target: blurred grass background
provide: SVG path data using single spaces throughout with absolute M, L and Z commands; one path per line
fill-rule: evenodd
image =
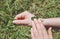
M 38 13 L 41 15 L 38 17 L 43 18 L 49 18 L 56 17 L 60 17 L 60 0 L 0 0 L 0 39 L 30 39 L 30 27 L 24 26 L 26 27 L 21 26 L 17 25 L 19 26 L 13 24 L 12 22 L 16 14 L 17 15 L 19 13 L 24 11 L 27 10 L 32 13 L 35 14 L 33 13 Z M 60 39 L 60 32 L 53 30 L 53 35 L 54 39 Z

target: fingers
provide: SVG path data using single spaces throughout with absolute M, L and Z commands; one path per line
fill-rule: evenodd
M 25 11 L 21 13 L 17 15 L 16 15 L 15 19 L 22 18 L 29 18 L 34 17 L 34 15 L 27 11 Z
M 32 29 L 35 37 L 33 38 L 37 38 L 40 39 L 38 38 L 45 39 L 52 39 L 52 35 L 51 28 L 48 29 L 48 34 L 46 30 L 46 29 L 43 24 L 42 24 L 40 20 L 38 20 L 34 19 L 34 23 L 32 20 Z
M 34 22 L 36 26 L 35 26 L 38 30 L 39 31 L 40 30 L 40 26 L 37 20 L 35 19 L 34 18 Z
M 24 15 L 28 12 L 26 11 L 25 11 L 21 13 L 17 15 L 16 15 L 15 19 L 21 18 L 26 16 Z
M 49 39 L 53 39 L 52 36 L 52 30 L 51 32 L 52 28 L 53 27 L 49 27 L 48 32 Z
M 32 28 L 35 38 L 38 38 L 39 36 L 38 32 L 37 31 L 36 27 L 33 21 L 32 22 Z
M 44 38 L 44 39 L 48 39 L 48 35 L 46 29 L 40 20 L 39 18 L 38 21 L 42 30 L 42 31 Z
M 16 15 L 17 16 L 13 19 L 17 19 L 22 16 L 21 15 L 21 14 L 20 14 Z
M 52 32 L 51 32 L 51 28 L 48 29 L 48 33 L 47 33 L 46 29 L 44 26 L 41 22 L 40 20 L 36 20 L 36 19 L 34 19 L 34 22 L 32 21 L 32 32 L 31 33 L 32 33 L 32 37 L 37 39 L 52 39 Z M 33 32 L 33 33 L 32 32 Z M 34 37 L 33 36 L 34 36 Z
M 27 20 L 14 20 L 13 23 L 16 24 L 27 24 Z
M 13 19 L 17 20 L 23 18 L 25 18 L 25 15 L 21 13 L 22 14 L 15 15 L 17 16 Z
M 40 23 L 39 25 L 38 20 L 34 19 L 35 26 L 39 35 L 40 38 L 43 39 L 43 35 L 41 27 L 42 28 L 41 26 L 40 28 Z
M 33 29 L 31 27 L 31 39 L 36 39 L 33 32 Z

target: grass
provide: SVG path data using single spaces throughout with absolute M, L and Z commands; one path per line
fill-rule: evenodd
M 60 17 L 60 0 L 0 0 L 0 39 L 30 39 L 30 27 L 24 26 L 26 27 L 24 27 L 20 25 L 15 25 L 11 22 L 14 20 L 15 15 L 17 15 L 17 14 L 26 10 L 32 13 L 32 14 L 37 13 L 39 13 L 41 15 L 38 17 L 43 18 L 47 18 Z M 60 39 L 60 32 L 53 30 L 53 35 L 54 39 Z

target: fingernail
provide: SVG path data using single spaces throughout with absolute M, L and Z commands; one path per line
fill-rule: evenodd
M 52 30 L 52 27 L 49 27 L 49 30 Z
M 36 20 L 35 18 L 34 21 Z
M 33 20 L 34 20 L 35 17 L 30 18 Z
M 12 22 L 15 23 L 15 21 Z
M 50 27 L 50 31 L 52 28 L 53 27 Z

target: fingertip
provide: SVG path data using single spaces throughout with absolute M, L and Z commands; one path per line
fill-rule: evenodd
M 13 23 L 15 22 L 14 20 Z
M 21 14 L 17 14 L 14 19 L 17 19 L 21 17 Z
M 38 22 L 43 25 L 43 23 L 39 17 Z
M 48 31 L 49 39 L 53 39 L 52 33 L 51 29 L 52 31 L 52 27 L 49 27 Z
M 32 32 L 32 27 L 31 30 Z
M 14 19 L 15 20 L 17 20 L 19 17 L 17 14 Z
M 16 20 L 14 20 L 13 23 L 16 23 Z
M 37 19 L 34 19 L 34 22 L 37 23 Z
M 40 18 L 39 17 L 38 21 L 41 22 Z
M 36 19 L 33 20 L 36 21 Z
M 18 20 L 14 20 L 13 23 L 16 24 L 20 24 L 20 21 Z
M 49 27 L 48 32 L 49 35 L 52 35 L 52 27 Z
M 15 20 L 17 20 L 16 16 L 14 19 Z
M 50 32 L 52 29 L 52 27 L 49 27 Z

